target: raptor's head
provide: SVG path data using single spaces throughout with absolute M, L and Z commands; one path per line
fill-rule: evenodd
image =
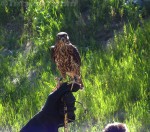
M 56 38 L 57 42 L 64 43 L 68 43 L 69 41 L 69 37 L 67 33 L 65 32 L 59 32 L 56 37 L 58 38 Z

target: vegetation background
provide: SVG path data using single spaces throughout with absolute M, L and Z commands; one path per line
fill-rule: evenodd
M 77 101 L 82 102 L 87 111 L 85 114 L 83 107 L 77 104 L 76 117 L 78 120 L 68 126 L 71 132 L 101 132 L 104 127 L 107 123 L 116 121 L 126 123 L 131 132 L 150 132 L 150 43 L 150 1 L 143 0 L 143 3 L 123 0 L 81 0 L 74 0 L 1 0 L 0 3 L 0 131 L 5 132 L 18 132 L 22 126 L 26 124 L 29 119 L 40 110 L 48 95 L 56 85 L 54 78 L 59 75 L 55 65 L 51 62 L 50 57 L 49 47 L 55 43 L 55 37 L 58 32 L 65 31 L 69 34 L 71 42 L 77 46 L 80 52 L 82 59 L 82 76 L 85 89 L 74 94 Z

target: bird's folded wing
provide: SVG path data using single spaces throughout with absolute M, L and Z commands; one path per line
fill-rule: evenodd
M 69 52 L 71 56 L 72 56 L 75 63 L 77 63 L 80 67 L 81 65 L 81 58 L 78 50 L 74 45 L 70 44 L 68 46 L 68 50 L 70 50 L 70 52 Z

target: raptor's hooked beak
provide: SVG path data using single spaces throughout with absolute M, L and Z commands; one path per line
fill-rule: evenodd
M 65 40 L 65 38 L 63 37 L 60 39 L 63 43 Z

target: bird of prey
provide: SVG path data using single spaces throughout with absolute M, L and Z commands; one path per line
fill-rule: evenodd
M 51 56 L 52 60 L 56 63 L 57 68 L 60 72 L 62 79 L 66 79 L 66 75 L 67 75 L 75 82 L 79 84 L 80 84 L 82 90 L 83 86 L 83 85 L 80 73 L 81 59 L 77 48 L 70 42 L 68 34 L 65 32 L 59 32 L 56 37 L 56 42 L 54 46 L 51 46 Z

